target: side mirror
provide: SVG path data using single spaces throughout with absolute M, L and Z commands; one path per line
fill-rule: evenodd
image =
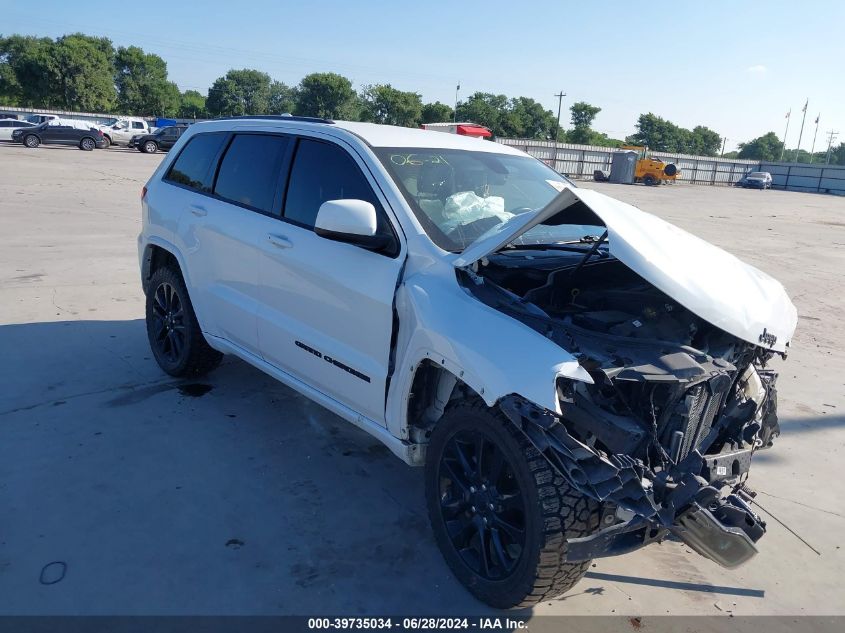
M 358 245 L 369 250 L 377 251 L 386 247 L 391 241 L 390 236 L 376 235 L 377 219 L 375 207 L 370 203 L 362 200 L 350 199 L 325 201 L 319 208 L 316 219 L 314 229 L 316 234 L 326 239 Z

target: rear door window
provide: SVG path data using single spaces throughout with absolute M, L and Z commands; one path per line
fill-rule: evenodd
M 253 134 L 236 134 L 222 159 L 214 190 L 216 195 L 228 201 L 265 213 L 273 213 L 274 201 L 279 187 L 283 161 L 290 141 L 288 137 L 277 135 Z
M 214 169 L 216 158 L 227 136 L 225 132 L 199 134 L 190 139 L 173 164 L 165 178 L 169 182 L 186 186 L 207 193 L 211 192 Z

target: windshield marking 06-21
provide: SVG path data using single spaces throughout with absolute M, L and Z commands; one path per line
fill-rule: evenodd
M 541 162 L 531 157 L 452 149 L 404 148 L 379 148 L 376 152 L 432 241 L 444 250 L 459 252 L 483 236 L 498 232 L 511 220 L 525 213 L 532 213 L 542 208 L 566 187 L 575 187 L 570 181 Z M 583 226 L 561 224 L 553 227 L 535 227 L 522 236 L 522 242 L 559 242 L 577 240 L 585 234 Z

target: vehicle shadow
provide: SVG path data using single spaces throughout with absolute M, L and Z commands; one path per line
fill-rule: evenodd
M 453 578 L 435 546 L 424 508 L 422 470 L 406 467 L 379 442 L 243 362 L 228 356 L 219 368 L 202 379 L 181 381 L 162 374 L 149 353 L 143 320 L 63 322 L 0 325 L 0 348 L 7 354 L 0 377 L 0 507 L 5 517 L 0 548 L 0 590 L 5 608 L 17 613 L 302 614 L 498 614 L 475 599 Z M 46 594 L 38 579 L 41 568 L 52 561 L 66 561 L 67 571 L 60 590 Z
M 0 554 L 0 594 L 16 613 L 305 614 L 413 613 L 419 615 L 500 614 L 477 601 L 453 578 L 435 545 L 424 507 L 422 470 L 406 467 L 376 440 L 238 359 L 229 357 L 210 375 L 194 380 L 176 380 L 162 373 L 150 355 L 142 319 L 119 321 L 69 321 L 0 325 L 0 345 L 6 360 L 0 370 L 0 505 L 5 516 Z M 568 605 L 601 598 L 611 582 L 693 592 L 762 597 L 763 590 L 591 572 L 562 599 Z M 37 581 L 40 568 L 53 560 L 67 561 L 68 571 L 61 592 L 46 593 Z M 789 433 L 817 422 L 785 420 Z M 843 418 L 824 418 L 821 425 L 843 424 Z M 529 618 L 531 609 L 512 615 Z
M 753 589 L 738 587 L 714 585 L 709 584 L 658 579 L 643 577 L 604 573 L 588 571 L 585 575 L 586 579 L 601 580 L 619 583 L 626 583 L 677 590 L 691 591 L 707 593 L 761 598 L 765 597 L 765 591 L 760 589 Z

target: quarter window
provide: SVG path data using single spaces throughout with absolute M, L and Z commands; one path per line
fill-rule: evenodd
M 171 182 L 189 187 L 204 192 L 210 192 L 212 187 L 213 171 L 212 167 L 216 157 L 226 137 L 226 133 L 208 133 L 197 135 L 190 139 L 170 169 L 165 179 Z
M 267 213 L 272 212 L 274 199 L 288 142 L 288 137 L 273 135 L 248 134 L 238 134 L 233 139 L 221 163 L 215 186 L 214 193 L 224 199 Z
M 300 139 L 290 176 L 284 211 L 284 218 L 309 228 L 313 228 L 318 211 L 323 202 L 341 199 L 357 199 L 371 202 L 379 212 L 379 229 L 383 228 L 384 220 L 380 205 L 367 181 L 347 152 L 335 145 L 306 139 Z

